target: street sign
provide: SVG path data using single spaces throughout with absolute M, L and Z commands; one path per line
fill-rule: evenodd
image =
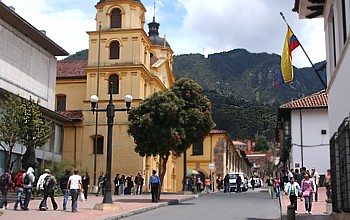
M 209 169 L 211 170 L 215 168 L 215 165 L 212 163 L 209 164 Z

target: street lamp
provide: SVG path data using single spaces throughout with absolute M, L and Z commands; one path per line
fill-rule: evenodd
M 126 95 L 124 99 L 126 103 L 126 107 L 124 108 L 115 108 L 112 98 L 112 91 L 110 94 L 109 103 L 106 109 L 96 109 L 96 105 L 98 101 L 98 98 L 95 94 L 90 97 L 92 112 L 106 112 L 107 122 L 108 127 L 107 142 L 107 151 L 106 172 L 106 179 L 107 181 L 105 185 L 105 192 L 104 196 L 102 204 L 103 203 L 113 203 L 112 199 L 111 190 L 111 173 L 112 151 L 112 135 L 114 120 L 115 112 L 118 111 L 129 111 L 133 97 L 130 95 Z

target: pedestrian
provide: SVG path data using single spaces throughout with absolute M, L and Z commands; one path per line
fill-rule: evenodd
M 134 185 L 133 177 L 131 173 L 126 179 L 126 188 L 124 193 L 126 194 L 130 194 L 131 195 L 133 191 Z
M 17 198 L 15 203 L 14 206 L 14 210 L 18 210 L 17 209 L 19 203 L 21 209 L 23 206 L 22 198 L 23 190 L 23 176 L 25 172 L 25 171 L 23 168 L 21 171 L 17 173 L 14 179 L 15 189 L 17 194 Z
M 304 174 L 304 179 L 302 180 L 301 191 L 303 198 L 304 196 L 305 204 L 305 213 L 308 214 L 312 214 L 311 208 L 312 210 L 312 205 L 313 195 L 316 189 L 316 187 L 313 179 L 309 177 L 309 174 L 307 173 Z
M 271 199 L 273 199 L 274 189 L 274 183 L 271 173 L 267 179 L 266 178 L 266 183 L 268 188 L 268 192 Z
M 156 174 L 156 170 L 153 170 L 149 180 L 149 184 L 148 185 L 149 189 L 151 189 L 152 198 L 152 202 L 157 202 L 158 200 L 158 190 L 161 185 L 160 179 L 159 178 Z
M 221 187 L 222 181 L 222 179 L 220 174 L 218 174 L 218 176 L 216 180 L 217 188 L 219 192 L 220 190 L 222 186 Z
M 104 195 L 104 189 L 105 191 L 104 186 L 105 184 L 104 183 L 105 177 L 103 171 L 102 172 L 101 170 L 100 175 L 98 178 L 98 190 L 96 194 L 96 196 L 98 196 L 102 188 L 102 195 Z
M 125 181 L 126 181 L 125 176 L 126 175 L 121 175 L 120 182 L 120 194 L 123 195 L 124 195 Z
M 251 182 L 252 190 L 254 190 L 255 186 L 255 181 L 253 177 L 251 177 L 251 181 L 249 182 Z
M 293 205 L 295 210 L 295 213 L 297 213 L 297 199 L 300 194 L 300 187 L 298 183 L 296 182 L 294 177 L 293 176 L 287 184 L 286 184 L 284 189 L 285 193 L 289 196 L 290 201 L 290 205 Z
M 279 198 L 280 196 L 280 178 L 278 177 L 276 177 L 274 181 L 274 186 L 276 194 L 276 198 Z
M 209 193 L 211 184 L 210 178 L 208 176 L 205 180 L 205 189 L 207 193 Z
M 315 201 L 316 203 L 318 200 L 318 190 L 320 179 L 320 177 L 318 173 L 315 168 L 314 166 L 311 170 L 310 176 L 314 181 L 316 188 L 315 193 L 314 191 Z
M 240 175 L 238 174 L 236 174 L 236 189 L 237 187 L 236 193 L 241 193 L 241 189 L 242 179 Z
M 83 194 L 84 193 L 85 200 L 87 200 L 88 192 L 90 185 L 90 177 L 88 173 L 89 172 L 85 172 L 84 176 L 82 178 Z
M 33 186 L 35 181 L 34 170 L 32 167 L 30 167 L 26 170 L 28 171 L 23 175 L 23 193 L 25 194 L 25 198 L 22 210 L 29 211 L 28 206 L 31 198 Z
M 294 169 L 290 169 L 290 171 L 288 173 L 288 182 L 290 182 L 290 178 L 293 177 L 294 177 Z
M 330 202 L 332 198 L 331 192 L 332 194 L 331 187 L 331 170 L 329 169 L 328 168 L 324 179 L 324 185 L 326 188 L 326 195 L 327 197 L 326 202 Z
M 115 178 L 114 179 L 114 184 L 115 188 L 114 195 L 119 195 L 120 180 L 120 174 L 116 174 Z
M 39 208 L 41 211 L 45 211 L 48 209 L 47 204 L 47 198 L 50 197 L 52 205 L 54 210 L 57 210 L 58 206 L 55 200 L 54 195 L 54 186 L 55 186 L 57 181 L 56 180 L 55 176 L 50 172 L 46 176 L 43 183 L 43 190 L 44 198 L 41 202 L 39 206 Z
M 135 194 L 136 195 L 140 194 L 141 196 L 142 191 L 141 178 L 142 178 L 140 173 L 136 173 L 138 174 L 136 175 L 134 180 L 135 184 L 135 189 L 136 187 Z
M 295 181 L 299 184 L 300 187 L 301 185 L 301 179 L 302 181 L 301 175 L 299 171 L 299 169 L 295 169 L 294 177 Z
M 2 209 L 4 210 L 8 208 L 7 199 L 7 194 L 9 189 L 10 189 L 12 182 L 11 175 L 11 171 L 9 167 L 0 177 L 0 186 L 2 198 L 0 202 L 0 209 Z
M 80 175 L 78 174 L 79 172 L 78 170 L 74 170 L 73 175 L 69 177 L 68 183 L 67 186 L 67 191 L 69 186 L 72 202 L 72 212 L 77 212 L 77 206 L 78 194 L 81 190 L 82 192 L 82 179 Z
M 68 186 L 68 182 L 69 178 L 71 175 L 71 171 L 69 170 L 65 170 L 65 174 L 61 177 L 59 183 L 60 181 L 60 188 L 63 195 L 63 210 L 66 211 L 66 206 L 68 199 L 69 193 Z
M 230 193 L 231 192 L 230 188 L 229 175 L 230 174 L 226 174 L 224 179 L 225 191 L 223 192 Z
M 41 200 L 45 199 L 44 198 L 44 190 L 43 185 L 45 177 L 49 174 L 50 170 L 48 169 L 44 169 L 44 171 L 42 175 L 40 175 L 39 179 L 38 179 L 36 187 L 39 192 L 40 190 L 41 196 Z M 40 210 L 40 207 L 39 208 Z
M 199 174 L 197 177 L 197 191 L 200 192 L 201 192 L 202 186 L 202 182 Z

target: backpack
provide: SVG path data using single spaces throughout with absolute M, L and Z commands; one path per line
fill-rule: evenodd
M 49 189 L 53 187 L 51 175 L 47 175 L 44 179 L 43 188 L 45 189 Z
M 0 176 L 0 186 L 4 187 L 4 186 L 8 185 L 8 175 L 6 172 L 4 173 Z
M 25 174 L 24 178 L 23 179 L 23 184 L 25 185 L 29 185 L 31 181 L 30 180 L 30 175 L 29 174 Z

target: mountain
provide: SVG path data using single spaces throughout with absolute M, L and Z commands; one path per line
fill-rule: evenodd
M 204 88 L 204 92 L 212 102 L 213 106 L 212 115 L 218 129 L 224 130 L 230 135 L 232 139 L 254 139 L 258 136 L 264 136 L 271 142 L 274 138 L 274 128 L 276 124 L 276 115 L 277 109 L 280 105 L 324 89 L 314 70 L 310 67 L 294 69 L 295 79 L 293 82 L 276 87 L 277 74 L 280 70 L 280 56 L 276 54 L 260 53 L 251 53 L 244 49 L 235 49 L 233 50 L 209 55 L 207 59 L 202 54 L 187 54 L 174 56 L 173 72 L 178 79 L 184 77 L 192 79 Z M 65 59 L 68 60 L 85 60 L 88 56 L 88 50 L 83 50 Z M 325 71 L 321 71 L 320 75 L 326 83 L 326 75 Z M 315 68 L 320 68 L 325 62 L 315 64 Z

